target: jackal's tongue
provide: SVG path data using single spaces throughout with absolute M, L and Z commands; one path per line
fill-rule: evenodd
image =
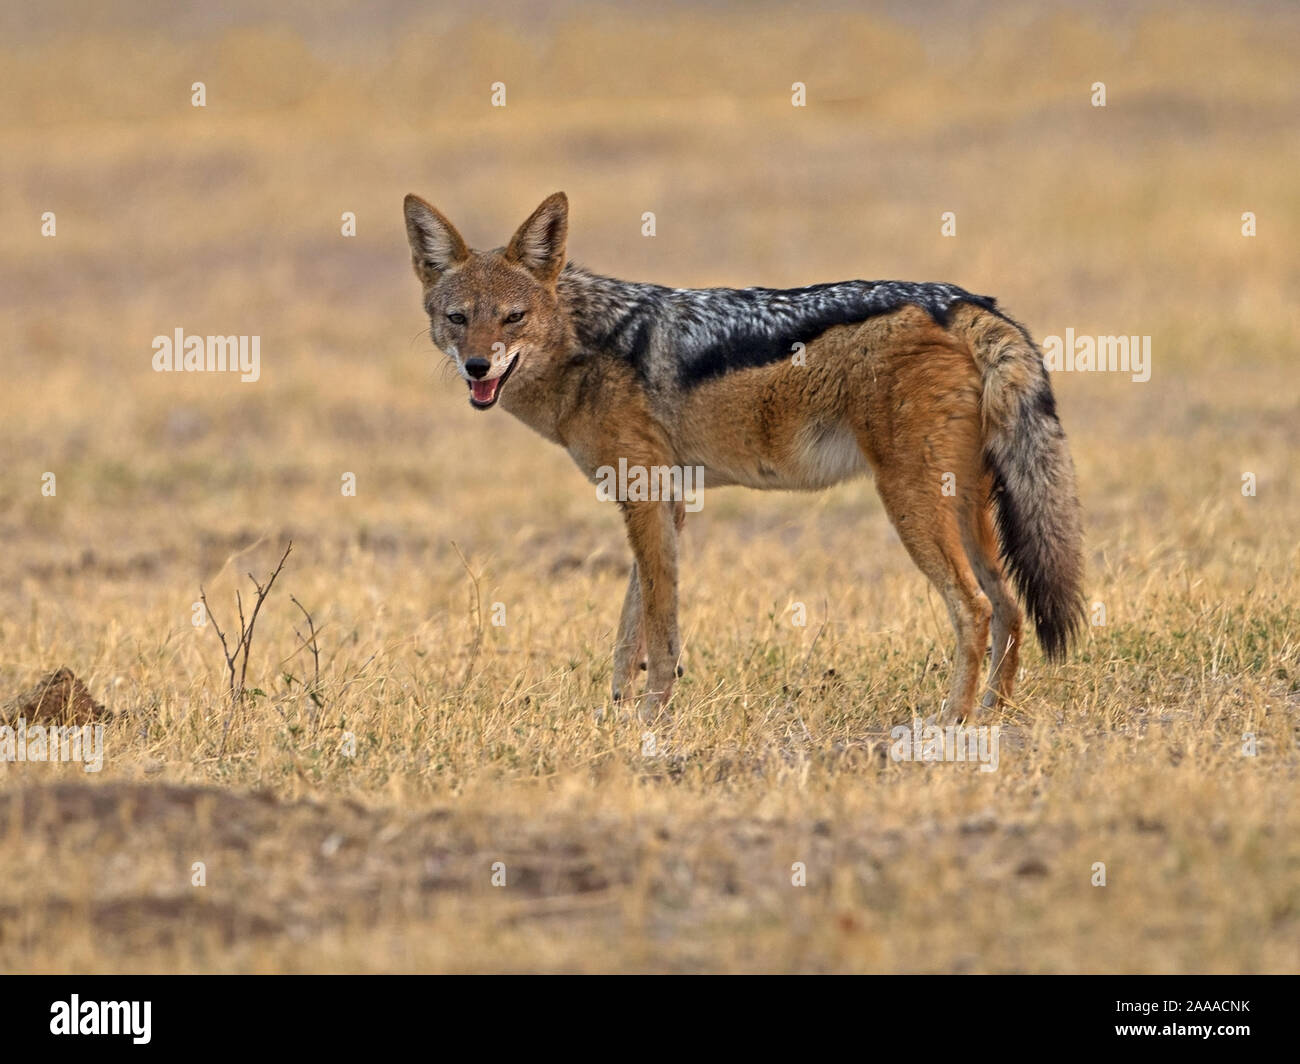
M 485 403 L 492 401 L 496 393 L 501 378 L 495 378 L 490 380 L 476 380 L 469 382 L 473 398 L 478 402 Z

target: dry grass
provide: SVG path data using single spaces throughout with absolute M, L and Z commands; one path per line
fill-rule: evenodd
M 0 320 L 7 380 L 0 408 L 0 702 L 66 665 L 111 709 L 103 768 L 0 763 L 0 970 L 360 970 L 1293 971 L 1300 967 L 1300 819 L 1295 796 L 1300 669 L 1295 354 L 1300 152 L 1295 16 L 1261 7 L 1038 16 L 1015 7 L 924 27 L 910 15 L 638 14 L 636 6 L 437 19 L 396 4 L 379 21 L 305 5 L 264 26 L 249 15 L 192 24 L 144 3 L 116 29 L 70 7 L 4 33 Z M 686 529 L 682 620 L 688 658 L 674 725 L 644 757 L 641 727 L 607 712 L 610 646 L 628 560 L 619 520 L 567 461 L 501 412 L 477 416 L 428 346 L 400 225 L 401 195 L 416 190 L 440 205 L 480 247 L 500 243 L 544 194 L 562 186 L 574 204 L 571 252 L 596 269 L 660 282 L 793 284 L 855 276 L 943 279 L 995 294 L 1037 333 L 1151 334 L 1153 379 L 1058 374 L 1055 382 L 1088 513 L 1089 594 L 1108 614 L 1066 665 L 1048 668 L 1032 649 L 996 770 L 889 762 L 876 740 L 890 727 L 933 712 L 947 681 L 949 625 L 863 481 L 812 497 L 716 492 Z M 291 537 L 296 547 L 258 622 L 246 701 L 219 756 L 228 703 L 216 635 L 189 623 L 202 583 L 224 628 L 249 570 L 264 578 Z M 262 336 L 260 382 L 151 372 L 151 337 L 174 330 Z M 321 684 L 309 697 L 313 668 L 293 594 L 320 626 Z M 507 108 L 488 107 L 488 85 L 507 81 Z M 809 83 L 809 107 L 789 107 L 794 80 Z M 189 107 L 192 81 L 207 82 L 208 108 Z M 938 235 L 943 210 L 958 212 L 958 237 Z M 1088 106 L 1095 80 L 1108 83 L 1108 108 Z M 58 237 L 38 235 L 43 210 L 57 212 Z M 344 210 L 358 213 L 358 236 L 338 235 Z M 657 212 L 658 237 L 639 236 L 644 210 Z M 1240 236 L 1244 210 L 1257 212 L 1259 237 Z

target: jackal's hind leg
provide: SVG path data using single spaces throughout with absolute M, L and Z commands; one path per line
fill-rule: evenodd
M 1014 594 L 1005 577 L 993 524 L 991 506 L 981 503 L 975 507 L 965 545 L 967 554 L 980 586 L 991 603 L 993 611 L 991 659 L 986 691 L 981 702 L 985 708 L 991 708 L 1010 699 L 1013 693 L 1019 665 L 1019 655 L 1022 636 L 1022 615 Z M 982 498 L 989 497 L 986 489 Z
M 881 472 L 877 487 L 889 516 L 913 560 L 944 598 L 956 637 L 953 677 L 940 722 L 946 726 L 970 719 L 973 712 L 982 660 L 988 642 L 992 605 L 978 583 L 963 546 L 960 519 L 962 500 L 940 496 L 941 473 L 924 468 Z

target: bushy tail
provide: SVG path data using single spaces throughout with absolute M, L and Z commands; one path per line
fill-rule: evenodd
M 993 478 L 998 533 L 1005 565 L 1036 630 L 1038 640 L 1048 660 L 1061 660 L 1084 623 L 1082 527 L 1073 466 L 1040 353 L 1023 328 L 997 312 L 965 304 L 954 312 L 950 327 L 968 341 L 983 379 L 982 408 L 985 460 Z

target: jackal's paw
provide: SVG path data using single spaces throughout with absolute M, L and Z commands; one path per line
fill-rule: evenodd
M 643 707 L 639 710 L 638 719 L 641 725 L 663 727 L 671 724 L 673 720 L 673 714 L 665 705 L 654 708 Z
M 648 693 L 642 697 L 639 708 L 639 718 L 643 724 L 665 723 L 671 721 L 672 715 L 669 706 L 668 693 L 662 694 L 654 694 Z
M 631 709 L 626 703 L 620 704 L 616 700 L 614 704 L 608 707 L 597 707 L 593 714 L 595 722 L 599 724 L 608 720 L 621 725 L 627 724 L 633 721 L 634 715 Z
M 923 722 L 924 728 L 933 726 L 944 728 L 966 723 L 970 723 L 970 719 L 973 714 L 961 714 L 955 708 L 951 708 L 947 700 L 945 700 L 937 713 L 926 718 Z
M 911 726 L 922 730 L 932 728 L 943 728 L 954 722 L 949 720 L 943 708 L 924 717 L 914 711 L 912 719 Z

